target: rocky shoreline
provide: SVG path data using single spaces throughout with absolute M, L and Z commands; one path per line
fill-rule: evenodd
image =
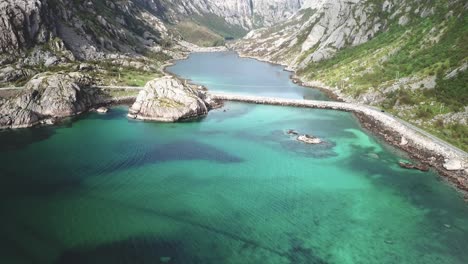
M 23 89 L 11 97 L 4 99 L 0 99 L 0 129 L 11 129 L 26 128 L 41 125 L 52 125 L 57 123 L 66 118 L 75 116 L 90 111 L 95 108 L 107 105 L 129 103 L 135 100 L 136 96 L 128 95 L 117 96 L 112 94 L 109 90 L 93 88 L 93 81 L 88 75 L 77 72 L 60 72 L 56 73 L 45 73 L 37 75 L 28 82 Z
M 426 149 L 412 143 L 402 144 L 400 135 L 381 122 L 368 115 L 361 113 L 354 113 L 357 118 L 360 122 L 363 128 L 371 132 L 389 144 L 403 151 L 408 154 L 410 158 L 424 165 L 429 166 L 436 170 L 447 182 L 456 187 L 456 189 L 463 193 L 466 201 L 468 198 L 468 178 L 466 170 L 449 171 L 444 166 L 446 163 L 446 156 L 441 153 L 434 153 L 434 151 Z
M 406 144 L 401 144 L 402 138 L 405 134 L 392 128 L 387 124 L 383 124 L 372 116 L 362 112 L 353 112 L 364 128 L 393 146 L 406 152 L 414 160 L 424 165 L 429 166 L 435 170 L 446 180 L 464 194 L 465 200 L 468 200 L 468 155 L 461 156 L 461 155 L 454 157 L 453 153 L 447 153 L 444 149 L 444 147 L 436 148 L 428 146 L 428 143 L 420 142 L 416 144 L 413 142 L 406 142 Z M 327 94 L 331 98 L 339 102 L 343 102 L 356 103 L 352 100 L 337 90 L 318 82 L 306 82 L 291 69 L 287 68 L 285 70 L 292 72 L 291 79 L 297 84 L 302 86 L 321 90 Z M 251 56 L 238 51 L 239 57 L 255 59 L 260 61 L 287 67 L 286 65 L 255 56 Z M 460 164 L 460 169 L 456 170 L 447 170 L 448 161 L 456 159 Z M 438 145 L 438 142 L 432 142 L 432 144 Z
M 160 96 L 146 97 L 142 95 L 139 102 L 135 107 L 137 96 L 131 96 L 113 97 L 101 91 L 86 88 L 90 85 L 90 80 L 79 73 L 61 73 L 49 75 L 39 75 L 28 83 L 28 89 L 13 100 L 4 102 L 0 111 L 0 129 L 30 127 L 41 124 L 52 124 L 63 118 L 77 115 L 97 107 L 115 104 L 132 104 L 134 109 L 129 112 L 131 118 L 171 122 L 183 119 L 196 117 L 207 114 L 209 109 L 219 106 L 218 100 L 214 100 L 206 95 L 206 88 L 190 84 L 190 80 L 186 80 L 165 70 L 170 66 L 174 64 L 176 60 L 172 60 L 161 66 L 161 72 L 166 76 L 158 80 L 175 82 L 182 92 L 174 98 L 159 100 Z M 372 113 L 356 105 L 356 109 L 346 110 L 354 112 L 363 127 L 392 145 L 408 153 L 410 157 L 424 165 L 434 168 L 441 175 L 460 190 L 468 195 L 468 155 L 455 155 L 453 151 L 448 150 L 437 142 L 419 135 L 395 119 L 390 121 L 382 113 L 376 114 L 381 118 L 376 118 Z M 349 101 L 334 89 L 317 83 L 305 82 L 293 72 L 292 80 L 299 85 L 310 87 L 324 91 L 337 101 Z M 181 110 L 176 113 L 171 109 L 169 118 L 164 117 L 159 110 L 173 108 Z M 158 94 L 150 84 L 151 89 L 145 92 L 146 96 Z M 63 98 L 59 100 L 54 99 L 54 94 L 60 94 Z M 142 105 L 159 107 L 157 111 L 149 107 L 141 107 Z M 264 59 L 253 57 L 253 59 L 274 63 Z M 182 59 L 186 59 L 190 53 L 186 53 Z M 180 105 L 178 99 L 185 98 Z M 250 57 L 239 53 L 240 57 Z M 220 51 L 216 49 L 209 52 L 216 52 Z M 412 139 L 408 141 L 405 137 Z

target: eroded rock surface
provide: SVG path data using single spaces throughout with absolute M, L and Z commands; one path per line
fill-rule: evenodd
M 0 103 L 0 128 L 17 128 L 30 127 L 40 123 L 41 121 L 48 120 L 46 123 L 50 123 L 51 120 L 75 115 L 87 110 L 95 104 L 101 102 L 102 98 L 99 90 L 89 88 L 93 81 L 88 76 L 78 73 L 60 73 L 52 74 L 46 73 L 36 76 L 26 84 L 24 91 L 15 97 Z
M 46 43 L 50 38 L 54 36 L 55 29 L 54 24 L 47 20 L 53 16 L 47 12 L 49 12 L 48 5 L 48 1 L 44 0 L 2 0 L 0 3 L 0 53 L 9 53 L 16 54 L 18 50 L 27 48 L 36 43 Z
M 193 118 L 206 115 L 211 107 L 211 100 L 207 95 L 205 91 L 193 85 L 188 84 L 169 76 L 166 76 L 161 78 L 148 82 L 143 90 L 139 94 L 136 101 L 130 109 L 128 116 L 135 119 L 159 121 L 164 122 L 174 122 L 179 120 Z

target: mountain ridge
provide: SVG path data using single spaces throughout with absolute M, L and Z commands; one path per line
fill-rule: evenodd
M 271 27 L 254 30 L 243 39 L 231 46 L 244 55 L 282 64 L 297 72 L 298 76 L 305 82 L 327 88 L 348 101 L 373 105 L 384 109 L 447 140 L 456 145 L 466 149 L 468 134 L 468 79 L 466 70 L 468 62 L 468 50 L 466 46 L 468 34 L 468 4 L 463 1 L 392 1 L 388 0 L 376 1 L 370 0 L 336 1 L 325 0 L 314 9 L 303 9 L 291 19 Z

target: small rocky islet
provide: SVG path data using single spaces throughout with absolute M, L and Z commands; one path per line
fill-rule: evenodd
M 156 121 L 165 122 L 173 122 L 181 120 L 195 118 L 206 115 L 216 104 L 208 95 L 206 89 L 200 86 L 193 85 L 170 76 L 166 76 L 147 83 L 136 99 L 135 103 L 130 108 L 128 116 L 135 119 Z

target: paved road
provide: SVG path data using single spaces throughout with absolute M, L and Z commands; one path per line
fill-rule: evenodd
M 438 142 L 440 144 L 445 146 L 445 147 L 453 149 L 453 150 L 458 152 L 460 155 L 464 155 L 468 156 L 467 152 L 454 146 L 449 143 L 418 127 L 398 117 L 391 115 L 390 113 L 384 112 L 384 114 L 397 120 L 401 123 L 423 135 L 433 140 Z M 382 111 L 378 108 L 373 106 L 369 106 L 367 107 L 372 108 L 378 111 Z
M 462 157 L 468 157 L 468 153 L 417 127 L 388 113 L 381 112 L 379 108 L 364 105 L 340 102 L 297 99 L 292 99 L 254 96 L 219 92 L 210 92 L 211 96 L 217 99 L 224 100 L 239 101 L 251 103 L 263 104 L 284 105 L 304 107 L 315 108 L 339 110 L 365 113 L 387 124 L 395 122 L 403 126 L 407 129 L 429 139 L 438 145 L 453 152 Z M 96 88 L 103 89 L 116 89 L 139 90 L 143 89 L 143 87 L 122 86 L 96 86 Z M 20 90 L 24 87 L 5 87 L 0 89 L 1 90 Z M 406 134 L 403 128 L 396 132 L 399 132 L 404 135 Z M 384 116 L 387 118 L 382 118 Z

